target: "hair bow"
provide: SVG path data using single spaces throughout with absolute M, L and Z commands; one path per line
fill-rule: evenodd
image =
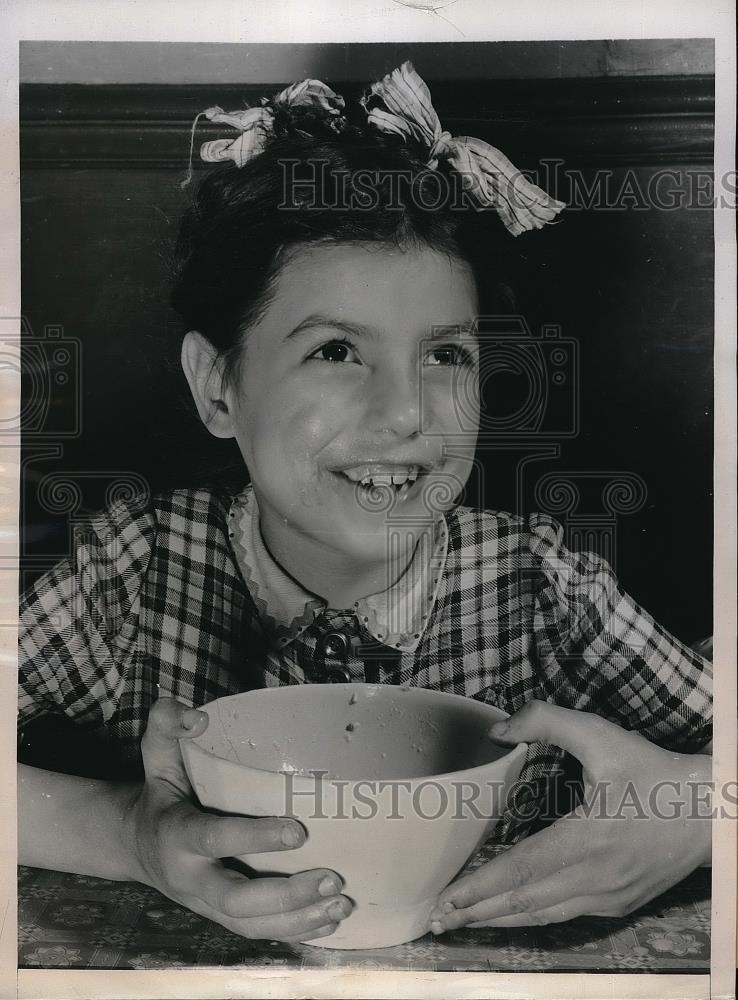
M 508 230 L 515 236 L 550 222 L 565 206 L 524 177 L 502 152 L 481 139 L 468 136 L 453 136 L 442 128 L 437 114 L 432 105 L 429 89 L 410 61 L 405 61 L 401 66 L 373 85 L 360 102 L 367 114 L 369 123 L 383 132 L 412 138 L 429 149 L 428 168 L 436 169 L 440 158 L 446 158 L 463 177 L 471 193 L 482 207 L 494 207 Z M 373 97 L 380 98 L 385 108 L 367 106 Z
M 193 123 L 191 135 L 189 171 L 181 186 L 186 186 L 192 179 L 192 158 L 195 131 L 199 118 L 204 116 L 212 123 L 230 125 L 241 133 L 234 139 L 216 139 L 201 144 L 200 155 L 202 160 L 210 163 L 232 159 L 239 168 L 255 156 L 262 152 L 274 134 L 274 107 L 311 106 L 322 109 L 338 121 L 345 104 L 343 98 L 319 80 L 307 79 L 286 87 L 270 101 L 264 97 L 259 107 L 227 112 L 217 105 L 197 114 Z

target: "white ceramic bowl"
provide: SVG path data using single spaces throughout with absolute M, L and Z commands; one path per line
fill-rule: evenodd
M 523 743 L 511 750 L 497 745 L 486 735 L 491 724 L 506 716 L 500 710 L 465 697 L 418 688 L 357 684 L 298 685 L 263 689 L 220 699 L 203 707 L 210 719 L 201 737 L 179 741 L 188 775 L 202 806 L 229 813 L 257 816 L 292 816 L 308 831 L 305 844 L 293 850 L 243 856 L 242 860 L 256 871 L 288 874 L 321 867 L 336 870 L 344 880 L 343 892 L 354 900 L 355 908 L 332 935 L 309 943 L 328 948 L 379 948 L 409 941 L 423 934 L 436 897 L 486 839 L 502 813 L 509 788 L 518 777 L 527 749 Z

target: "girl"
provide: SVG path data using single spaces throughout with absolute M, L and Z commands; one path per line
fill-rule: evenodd
M 457 505 L 473 464 L 479 414 L 477 317 L 504 302 L 503 265 L 511 236 L 550 222 L 563 206 L 523 179 L 502 153 L 474 138 L 443 132 L 423 82 L 408 62 L 373 87 L 352 122 L 341 98 L 319 81 L 307 80 L 244 112 L 204 112 L 239 134 L 203 145 L 203 159 L 222 162 L 203 181 L 181 226 L 174 303 L 185 321 L 182 367 L 201 418 L 214 436 L 236 440 L 249 474 L 249 488 L 182 490 L 115 504 L 78 533 L 75 555 L 40 580 L 21 603 L 20 722 L 59 712 L 86 729 L 110 760 L 105 781 L 19 766 L 21 862 L 145 883 L 244 936 L 304 941 L 331 933 L 352 908 L 336 871 L 251 880 L 220 863 L 231 856 L 299 846 L 305 832 L 292 820 L 215 816 L 197 808 L 182 766 L 177 738 L 201 734 L 206 717 L 196 706 L 257 686 L 340 680 L 417 684 L 489 701 L 513 715 L 496 739 L 531 744 L 523 776 L 533 805 L 568 749 L 584 764 L 585 800 L 568 818 L 521 840 L 524 827 L 510 815 L 498 835 L 519 841 L 503 858 L 453 883 L 439 899 L 430 927 L 435 933 L 470 922 L 528 923 L 631 910 L 686 875 L 710 854 L 707 810 L 689 807 L 690 783 L 709 780 L 710 664 L 671 637 L 625 594 L 602 558 L 565 549 L 560 525 L 543 514 L 521 517 Z M 641 811 L 592 810 L 595 790 L 609 804 L 629 793 Z M 671 812 L 660 812 L 653 791 L 668 783 Z

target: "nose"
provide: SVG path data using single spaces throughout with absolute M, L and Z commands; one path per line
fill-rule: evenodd
M 399 436 L 410 437 L 420 433 L 421 415 L 420 385 L 416 367 L 388 366 L 374 370 L 371 381 L 370 395 L 366 420 L 369 429 L 380 432 L 393 433 Z

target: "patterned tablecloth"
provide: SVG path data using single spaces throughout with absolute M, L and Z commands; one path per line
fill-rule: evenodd
M 350 967 L 378 970 L 433 971 L 591 971 L 707 973 L 710 965 L 710 869 L 704 867 L 644 908 L 626 918 L 584 918 L 564 924 L 515 929 L 467 928 L 437 937 L 430 935 L 407 944 L 386 949 L 343 951 L 269 941 L 248 941 L 181 907 L 144 885 L 23 867 L 19 869 L 19 968 L 74 968 L 141 969 L 244 966 L 307 969 Z M 487 847 L 468 867 L 476 867 L 491 857 L 495 849 Z

